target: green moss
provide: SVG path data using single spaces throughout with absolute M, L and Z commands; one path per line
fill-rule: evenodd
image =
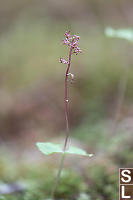
M 77 195 L 81 192 L 85 192 L 87 190 L 87 186 L 84 181 L 82 177 L 73 171 L 64 170 L 61 177 L 59 185 L 57 189 L 56 194 L 55 196 L 58 197 L 67 199 L 71 199 L 72 197 L 72 200 L 74 196 L 79 196 Z
M 118 199 L 118 170 L 114 169 L 113 170 L 114 166 L 109 163 L 107 164 L 106 162 L 106 165 L 104 164 L 100 164 L 96 166 L 93 166 L 88 169 L 88 178 L 90 182 L 89 193 L 94 200 L 100 199 L 102 200 L 106 199 L 110 200 L 114 199 Z M 104 163 L 104 159 L 103 162 Z

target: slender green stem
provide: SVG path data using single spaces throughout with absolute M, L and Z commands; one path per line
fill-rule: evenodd
M 63 153 L 61 159 L 59 168 L 55 182 L 51 195 L 51 199 L 54 200 L 54 196 L 57 186 L 59 182 L 60 177 L 63 167 L 65 157 L 65 153 Z

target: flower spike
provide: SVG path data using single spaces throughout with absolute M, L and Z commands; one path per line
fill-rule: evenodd
M 74 54 L 79 55 L 77 54 L 82 53 L 82 51 L 79 47 L 78 43 L 80 38 L 80 36 L 76 35 L 70 35 L 70 31 L 67 31 L 65 34 L 65 39 L 63 40 L 63 44 L 67 45 L 69 48 L 72 48 L 72 54 Z

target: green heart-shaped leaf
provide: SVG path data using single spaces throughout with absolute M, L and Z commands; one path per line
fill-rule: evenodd
M 45 143 L 41 143 L 40 142 L 36 143 L 36 144 L 38 148 L 43 154 L 48 155 L 55 153 L 68 154 L 73 154 L 77 155 L 86 156 L 92 157 L 94 155 L 92 154 L 88 154 L 83 150 L 79 148 L 71 146 L 72 147 L 68 147 L 70 148 L 64 152 L 62 148 L 62 145 L 61 144 Z

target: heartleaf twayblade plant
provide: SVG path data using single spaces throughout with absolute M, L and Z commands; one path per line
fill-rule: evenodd
M 73 54 L 77 55 L 82 52 L 80 48 L 78 43 L 79 43 L 80 36 L 74 35 L 70 35 L 70 31 L 69 31 L 65 33 L 65 39 L 63 40 L 63 44 L 66 45 L 69 49 L 69 55 L 68 62 L 66 59 L 62 58 L 60 58 L 60 63 L 66 64 L 67 66 L 65 76 L 64 100 L 65 110 L 66 131 L 66 133 L 63 148 L 61 144 L 55 144 L 47 142 L 48 143 L 39 143 L 41 142 L 36 143 L 36 144 L 38 148 L 42 153 L 46 155 L 50 155 L 55 153 L 59 153 L 62 154 L 62 155 L 59 168 L 55 182 L 51 195 L 51 199 L 54 200 L 54 195 L 58 184 L 63 166 L 65 157 L 68 154 L 73 154 L 83 156 L 93 157 L 93 154 L 89 154 L 87 153 L 83 150 L 79 148 L 72 146 L 68 146 L 69 136 L 70 138 L 69 134 L 70 130 L 69 129 L 68 108 L 68 102 L 69 104 L 68 95 L 68 87 L 69 75 L 71 79 L 71 83 L 72 83 L 74 79 L 74 75 L 71 73 L 70 72 L 71 62 L 71 58 Z

